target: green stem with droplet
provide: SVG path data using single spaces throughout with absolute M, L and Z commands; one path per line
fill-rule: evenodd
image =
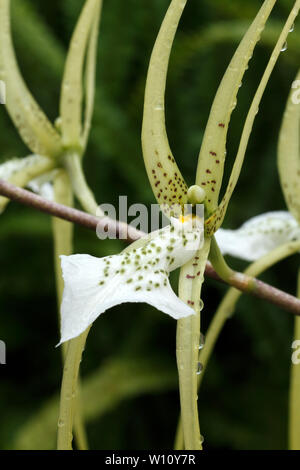
M 230 288 L 221 303 L 209 327 L 205 340 L 205 344 L 199 355 L 199 360 L 203 367 L 202 373 L 198 377 L 198 389 L 202 382 L 207 365 L 212 353 L 217 340 L 228 318 L 231 317 L 236 307 L 237 302 L 243 293 L 234 288 Z M 257 277 L 272 266 L 284 259 L 296 253 L 300 250 L 300 241 L 290 242 L 275 249 L 249 266 L 244 273 L 251 277 Z M 183 449 L 184 444 L 182 419 L 178 424 L 174 448 L 177 450 Z M 298 405 L 300 405 L 299 400 L 299 392 L 298 395 Z M 297 317 L 296 322 L 300 323 Z M 299 378 L 298 385 L 300 384 L 300 376 Z M 300 330 L 299 332 L 298 338 L 300 338 Z M 299 419 L 296 424 L 299 425 Z M 300 284 L 298 289 L 300 292 Z M 300 276 L 299 278 L 299 285 L 300 283 Z M 296 372 L 299 374 L 300 370 Z
M 292 362 L 291 369 L 290 399 L 289 404 L 289 450 L 300 450 L 300 365 L 294 364 Z M 294 335 L 294 340 L 300 340 L 300 319 L 298 316 L 295 320 Z M 300 268 L 298 274 L 297 294 L 300 299 Z
M 61 272 L 60 259 L 60 255 L 68 255 L 72 254 L 73 236 L 73 224 L 70 223 L 58 218 L 52 218 L 52 227 L 54 242 L 54 257 L 58 306 L 60 308 L 64 286 L 64 284 Z M 73 194 L 69 178 L 67 174 L 64 170 L 60 170 L 56 175 L 54 182 L 54 198 L 55 202 L 71 207 L 73 206 Z M 80 407 L 79 390 L 77 392 L 77 398 L 74 422 L 74 431 L 77 448 L 80 450 L 86 450 L 88 447 L 87 440 Z M 64 363 L 67 351 L 67 345 L 65 342 L 62 346 L 62 357 Z M 79 389 L 79 380 L 76 388 Z
M 72 450 L 73 433 L 72 432 L 77 399 L 77 388 L 79 369 L 83 351 L 85 347 L 86 340 L 89 330 L 88 329 L 78 337 L 69 341 L 67 347 L 67 351 L 63 374 L 60 399 L 60 405 L 58 426 L 57 450 Z
M 210 246 L 210 239 L 205 239 L 204 245 L 193 259 L 183 267 L 181 267 L 179 285 L 179 297 L 194 308 L 195 315 L 179 320 L 177 326 L 177 348 L 176 346 L 181 410 L 185 447 L 188 450 L 202 450 L 202 444 L 198 414 L 197 391 L 197 373 L 200 338 L 200 312 L 201 308 L 200 301 L 201 289 L 203 281 L 203 277 Z

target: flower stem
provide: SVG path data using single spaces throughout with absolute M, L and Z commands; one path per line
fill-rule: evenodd
M 223 281 L 228 282 L 231 278 L 234 272 L 233 271 L 227 264 L 219 248 L 215 238 L 216 237 L 212 236 L 211 243 L 210 251 L 209 255 L 209 259 L 217 273 Z
M 235 309 L 236 304 L 243 292 L 239 291 L 234 288 L 230 288 L 222 301 L 210 325 L 206 335 L 205 344 L 199 355 L 199 360 L 203 367 L 202 373 L 198 377 L 198 389 L 202 382 L 207 365 L 212 353 L 217 340 L 227 319 L 231 317 Z M 284 244 L 278 247 L 249 266 L 244 273 L 250 276 L 258 276 L 265 271 L 282 260 L 296 253 L 300 250 L 300 241 L 295 241 Z M 183 438 L 183 419 L 178 424 L 174 447 L 176 451 L 183 448 L 184 443 Z M 300 411 L 299 390 L 298 391 L 297 400 L 299 409 Z M 298 377 L 298 388 L 300 385 L 300 379 L 299 372 L 297 369 Z M 299 421 L 294 420 L 298 427 Z M 296 320 L 299 324 L 299 319 L 297 316 Z M 300 283 L 300 275 L 299 277 L 299 285 Z M 299 334 L 298 338 L 300 338 L 300 330 Z
M 81 161 L 79 154 L 75 152 L 70 152 L 65 156 L 64 161 L 65 166 L 70 178 L 74 193 L 84 210 L 89 213 L 93 215 L 103 215 L 99 208 L 94 196 L 91 190 L 88 186 L 83 172 L 82 170 Z
M 73 224 L 59 218 L 53 217 L 52 220 L 52 227 L 54 242 L 54 256 L 56 280 L 56 284 L 58 305 L 60 307 L 64 285 L 63 279 L 61 273 L 60 261 L 59 256 L 62 255 L 68 255 L 72 254 L 73 248 L 72 249 L 73 241 Z M 73 206 L 73 197 L 72 190 L 68 176 L 64 170 L 60 170 L 56 175 L 54 182 L 54 196 L 55 202 L 69 207 Z
M 77 398 L 78 389 L 77 387 L 79 370 L 81 359 L 89 329 L 77 337 L 69 341 L 67 347 L 67 351 L 63 374 L 60 401 L 60 405 L 58 425 L 58 429 L 57 450 L 72 450 L 72 444 L 73 436 L 72 431 Z
M 289 411 L 289 450 L 300 450 L 300 365 L 292 363 L 291 368 L 291 381 L 290 388 Z M 300 317 L 295 318 L 294 337 L 295 340 L 300 340 Z M 298 274 L 297 294 L 300 299 L 300 268 Z
M 203 248 L 199 251 L 194 259 L 181 268 L 179 284 L 179 297 L 184 301 L 193 306 L 196 314 L 184 319 L 178 320 L 177 333 L 177 360 L 179 379 L 180 400 L 185 446 L 186 450 L 202 450 L 202 438 L 200 432 L 198 413 L 197 392 L 197 373 L 200 338 L 200 313 L 201 309 L 200 298 L 204 272 L 209 251 L 210 245 L 210 239 L 205 239 Z
M 52 229 L 54 241 L 54 256 L 55 268 L 56 284 L 58 307 L 60 308 L 64 284 L 61 272 L 59 255 L 69 255 L 72 253 L 73 237 L 73 224 L 70 223 L 58 218 L 52 218 Z M 73 206 L 73 194 L 68 175 L 64 170 L 60 170 L 56 175 L 54 182 L 54 198 L 56 202 L 69 206 Z M 88 447 L 82 416 L 80 409 L 79 390 L 77 393 L 78 397 L 76 405 L 76 409 L 74 421 L 74 432 L 76 440 L 76 445 L 79 450 L 86 450 Z M 62 344 L 62 358 L 64 363 L 67 350 L 67 344 Z M 79 382 L 77 386 L 79 387 Z

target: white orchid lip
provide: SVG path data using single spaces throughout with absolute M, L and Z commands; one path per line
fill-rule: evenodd
M 53 183 L 57 170 L 53 170 L 52 172 L 46 173 L 30 181 L 27 185 L 28 188 L 35 193 L 50 201 L 54 201 L 54 192 Z
M 126 302 L 145 302 L 176 319 L 183 318 L 195 313 L 193 309 L 177 297 L 170 284 L 168 278 L 171 271 L 185 264 L 192 258 L 203 243 L 203 224 L 191 224 L 192 218 L 180 220 L 172 218 L 171 225 L 156 232 L 155 238 L 150 238 L 144 246 L 117 255 L 100 258 L 82 254 L 60 257 L 65 285 L 61 310 L 61 340 L 60 344 L 81 334 L 94 322 L 99 315 L 114 306 Z
M 258 259 L 282 244 L 294 240 L 300 239 L 300 226 L 294 217 L 288 211 L 275 211 L 260 215 L 250 219 L 237 230 L 231 230 L 219 229 L 215 235 L 217 242 L 223 254 L 228 254 L 238 258 L 250 261 L 254 261 Z
M 43 174 L 46 174 L 52 171 L 54 167 L 54 162 L 50 158 L 40 155 L 35 154 L 24 158 L 13 158 L 5 162 L 0 165 L 0 178 L 17 186 L 23 187 L 28 185 L 33 180 Z M 6 197 L 0 196 L 0 213 L 2 212 L 9 201 Z

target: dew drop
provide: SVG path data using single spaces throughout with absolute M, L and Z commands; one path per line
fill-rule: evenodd
M 202 373 L 203 369 L 203 365 L 200 361 L 199 363 L 198 361 L 197 370 L 196 374 L 199 375 Z
M 65 425 L 65 421 L 61 419 L 59 419 L 58 423 L 58 427 L 60 427 L 60 428 L 64 426 Z
M 281 49 L 281 52 L 285 52 L 288 48 L 288 45 L 286 41 Z
M 201 298 L 199 302 L 199 307 L 200 311 L 202 311 L 204 307 L 204 303 Z
M 201 333 L 200 332 L 200 337 L 199 350 L 203 349 L 205 342 L 205 336 Z
M 295 24 L 293 23 L 289 31 L 291 34 L 293 32 L 295 28 Z
M 232 104 L 231 107 L 231 111 L 233 111 L 236 107 L 237 103 L 236 99 Z
M 203 444 L 204 440 L 204 438 L 201 434 L 200 436 L 200 443 Z

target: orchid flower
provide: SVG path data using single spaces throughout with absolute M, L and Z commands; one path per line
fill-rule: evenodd
M 278 211 L 274 212 L 270 212 L 251 218 L 237 230 L 220 229 L 216 232 L 215 237 L 222 254 L 227 254 L 248 261 L 254 261 L 265 255 L 279 246 L 290 241 L 300 240 L 300 226 L 292 214 L 286 211 Z
M 140 247 L 117 255 L 100 258 L 87 255 L 81 255 L 61 256 L 61 262 L 65 286 L 61 310 L 62 323 L 61 328 L 61 343 L 80 335 L 95 321 L 98 316 L 113 306 L 126 302 L 145 302 L 176 319 L 182 318 L 195 314 L 193 308 L 178 298 L 172 289 L 168 277 L 170 272 L 186 264 L 203 245 L 204 235 L 203 222 L 199 217 L 186 216 L 179 219 L 171 218 L 171 224 L 164 228 L 152 233 L 150 237 L 146 236 L 146 243 Z
M 62 258 L 62 265 L 65 287 L 62 305 L 62 342 L 80 335 L 77 345 L 70 343 L 62 390 L 61 411 L 62 420 L 67 423 L 59 432 L 59 448 L 70 448 L 71 420 L 64 419 L 73 415 L 66 398 L 74 383 L 80 362 L 80 351 L 84 346 L 87 329 L 99 315 L 112 306 L 128 301 L 135 302 L 144 301 L 179 320 L 177 332 L 177 358 L 179 377 L 181 406 L 186 450 L 202 448 L 198 418 L 196 373 L 200 340 L 200 313 L 202 306 L 200 299 L 204 273 L 212 236 L 221 227 L 231 197 L 238 180 L 255 117 L 268 81 L 300 7 L 300 0 L 296 1 L 273 51 L 248 113 L 234 165 L 223 199 L 218 201 L 223 178 L 226 150 L 226 143 L 231 114 L 235 106 L 240 85 L 264 26 L 277 0 L 265 0 L 241 42 L 225 74 L 212 107 L 200 153 L 195 186 L 189 188 L 177 165 L 169 144 L 165 122 L 165 90 L 169 59 L 176 31 L 187 0 L 172 0 L 165 17 L 155 43 L 149 65 L 145 94 L 142 134 L 143 157 L 150 182 L 156 199 L 171 222 L 169 231 L 174 230 L 173 238 L 165 239 L 165 228 L 150 241 L 146 237 L 138 248 L 132 245 L 126 253 L 101 259 L 94 258 L 87 255 L 78 255 Z M 180 233 L 177 218 L 182 211 L 182 207 L 189 202 L 193 204 L 205 203 L 205 238 L 203 231 L 194 227 L 189 231 L 195 244 L 191 250 L 185 251 L 185 239 Z M 181 267 L 178 299 L 168 283 L 168 273 L 177 267 Z M 153 252 L 160 248 L 160 257 Z M 191 223 L 184 219 L 183 225 Z
M 198 304 L 201 293 L 204 269 L 210 251 L 212 237 L 222 225 L 229 203 L 239 177 L 256 114 L 269 79 L 299 10 L 300 0 L 295 1 L 294 5 L 274 48 L 250 107 L 242 133 L 238 150 L 223 198 L 219 199 L 223 179 L 226 156 L 226 144 L 231 115 L 237 103 L 237 96 L 244 76 L 256 45 L 277 0 L 264 0 L 258 13 L 242 39 L 227 69 L 220 85 L 213 103 L 200 150 L 195 185 L 203 190 L 204 194 L 197 203 L 203 203 L 205 207 L 205 243 L 197 255 L 198 260 L 193 260 L 182 268 L 179 283 L 180 298 L 190 299 L 194 302 L 196 314 L 193 318 L 179 321 L 177 337 L 177 358 L 180 388 L 181 409 L 185 439 L 185 449 L 203 449 L 198 422 L 197 385 L 195 375 L 198 358 L 197 350 L 200 342 L 200 310 Z M 164 212 L 166 216 L 174 215 L 173 208 L 174 203 L 183 205 L 192 202 L 191 193 L 177 165 L 169 144 L 165 122 L 165 93 L 168 64 L 175 33 L 187 0 L 172 0 L 154 45 L 148 71 L 145 94 L 142 134 L 143 154 L 149 180 L 158 204 L 164 203 Z M 195 276 L 195 265 L 201 271 L 203 275 Z
M 44 196 L 64 205 L 73 205 L 73 196 L 75 195 L 84 209 L 88 212 L 102 216 L 94 197 L 86 182 L 82 169 L 82 159 L 86 148 L 91 126 L 94 102 L 98 28 L 101 14 L 102 0 L 85 0 L 80 16 L 71 39 L 63 75 L 59 108 L 59 117 L 52 123 L 38 104 L 27 87 L 19 69 L 12 39 L 10 11 L 10 0 L 0 0 L 0 79 L 6 84 L 6 109 L 20 136 L 29 149 L 35 155 L 21 159 L 13 159 L 0 166 L 0 177 L 18 186 L 26 186 Z M 52 225 L 54 244 L 57 294 L 60 301 L 63 288 L 58 255 L 72 253 L 72 225 L 54 218 Z M 84 431 L 80 412 L 77 408 L 76 414 L 77 418 L 74 427 L 78 447 L 83 449 L 87 446 L 83 441 Z M 0 213 L 9 200 L 0 196 Z M 38 176 L 42 180 L 35 180 Z
M 71 40 L 65 66 L 61 89 L 60 108 L 60 115 L 53 125 L 49 120 L 28 89 L 21 75 L 15 54 L 11 31 L 10 8 L 10 0 L 1 0 L 0 5 L 0 80 L 5 82 L 7 95 L 6 108 L 23 141 L 34 155 L 23 159 L 14 159 L 0 165 L 0 178 L 22 187 L 27 186 L 31 179 L 46 173 L 54 168 L 66 169 L 70 177 L 73 190 L 84 209 L 96 215 L 98 206 L 85 180 L 81 166 L 81 159 L 87 144 L 92 119 L 95 88 L 95 71 L 98 29 L 102 4 L 102 0 L 86 0 Z M 0 212 L 8 202 L 6 198 L 0 198 Z M 83 100 L 85 109 L 83 111 Z
M 231 115 L 237 103 L 237 96 L 244 76 L 256 45 L 277 0 L 264 0 L 259 11 L 240 43 L 225 73 L 213 103 L 201 146 L 194 189 L 201 188 L 204 194 L 197 203 L 203 203 L 205 207 L 205 243 L 197 255 L 198 260 L 193 260 L 182 268 L 179 283 L 180 298 L 193 300 L 197 314 L 192 319 L 180 320 L 178 325 L 177 344 L 177 355 L 180 389 L 181 408 L 186 449 L 202 449 L 198 419 L 197 388 L 195 374 L 198 358 L 197 350 L 200 342 L 200 311 L 198 303 L 200 298 L 205 266 L 209 254 L 212 237 L 222 225 L 229 203 L 239 177 L 256 114 L 269 79 L 299 10 L 300 0 L 296 1 L 272 53 L 249 110 L 242 133 L 238 150 L 224 196 L 219 201 L 220 191 L 222 185 L 226 158 L 226 144 Z M 164 203 L 164 212 L 166 216 L 175 215 L 173 205 L 192 202 L 191 189 L 187 186 L 173 155 L 169 144 L 165 122 L 165 91 L 169 59 L 176 31 L 187 0 L 172 0 L 161 27 L 153 49 L 148 71 L 145 95 L 142 135 L 143 154 L 148 177 L 158 204 Z M 196 277 L 194 265 L 201 269 L 202 275 Z M 193 196 L 197 191 L 192 191 Z

